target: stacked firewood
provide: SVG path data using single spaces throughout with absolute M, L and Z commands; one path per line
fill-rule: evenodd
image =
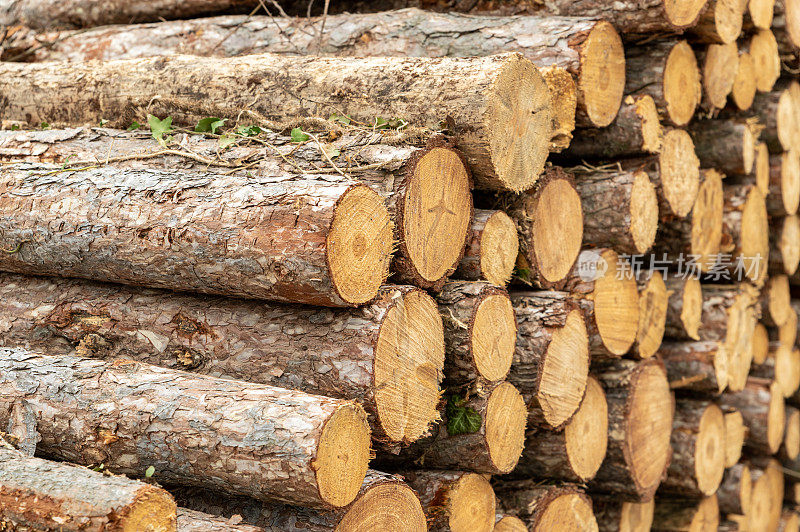
M 312 3 L 247 0 L 61 0 L 0 1 L 0 344 L 0 530 L 365 531 L 678 530 L 798 530 L 800 513 L 800 350 L 796 347 L 800 304 L 800 92 L 800 0 L 546 0 L 395 0 Z

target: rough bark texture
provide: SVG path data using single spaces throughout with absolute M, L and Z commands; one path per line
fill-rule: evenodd
M 776 385 L 762 379 L 750 377 L 743 391 L 735 393 L 726 393 L 720 396 L 720 404 L 724 407 L 737 409 L 742 415 L 748 430 L 745 442 L 746 446 L 758 453 L 769 455 L 776 453 L 783 439 L 783 430 L 785 422 L 782 394 Z
M 509 481 L 495 484 L 495 488 L 506 512 L 522 519 L 528 526 L 530 530 L 552 530 L 562 528 L 566 530 L 597 530 L 597 524 L 593 513 L 591 500 L 576 486 L 566 484 L 562 486 L 547 485 L 535 480 Z
M 722 514 L 730 514 L 745 515 L 749 509 L 748 507 L 749 503 L 751 487 L 750 471 L 748 466 L 742 462 L 727 469 L 717 492 L 718 503 Z
M 676 343 L 666 342 L 661 345 L 659 353 L 666 369 L 671 388 L 714 395 L 720 393 L 726 388 L 728 379 L 727 366 L 727 358 L 719 341 L 699 341 L 697 342 L 682 342 Z
M 169 368 L 305 391 L 337 398 L 358 400 L 369 414 L 374 437 L 385 441 L 414 439 L 421 435 L 396 431 L 393 406 L 383 407 L 380 389 L 389 388 L 392 394 L 407 388 L 408 395 L 417 399 L 432 394 L 426 415 L 429 422 L 436 418 L 436 394 L 442 377 L 443 341 L 434 304 L 430 301 L 433 329 L 419 332 L 411 324 L 401 326 L 404 335 L 423 340 L 407 346 L 393 339 L 398 354 L 390 356 L 398 369 L 416 367 L 416 376 L 428 375 L 429 392 L 412 386 L 413 380 L 383 381 L 375 373 L 384 371 L 382 325 L 390 326 L 415 296 L 428 300 L 420 289 L 386 285 L 372 303 L 355 310 L 290 307 L 212 297 L 199 297 L 73 280 L 0 274 L 0 345 L 32 349 L 54 355 L 69 355 L 74 350 L 81 356 L 107 359 L 128 358 Z
M 513 221 L 502 211 L 483 209 L 475 209 L 471 230 L 471 236 L 467 243 L 464 254 L 454 274 L 454 278 L 473 281 L 486 280 L 498 286 L 505 286 L 511 278 L 519 249 L 519 240 Z
M 777 82 L 773 90 L 759 93 L 754 99 L 751 110 L 764 127 L 761 139 L 766 142 L 771 153 L 777 154 L 782 152 L 800 148 L 800 133 L 797 129 L 800 120 L 797 116 L 798 108 L 800 108 L 800 86 L 790 78 Z
M 716 496 L 713 495 L 700 500 L 694 499 L 660 499 L 656 501 L 652 531 L 657 532 L 701 531 L 706 532 L 716 531 L 720 518 Z
M 193 375 L 134 362 L 109 362 L 65 356 L 42 356 L 23 349 L 3 349 L 0 359 L 0 425 L 6 426 L 15 403 L 28 404 L 38 412 L 38 430 L 42 437 L 37 448 L 41 454 L 81 464 L 104 464 L 110 471 L 141 476 L 150 465 L 155 468 L 154 478 L 160 481 L 204 486 L 267 500 L 276 500 L 322 508 L 332 507 L 321 492 L 320 476 L 327 473 L 314 469 L 326 423 L 341 411 L 362 417 L 364 437 L 369 435 L 363 410 L 354 403 L 267 386 Z M 365 475 L 368 457 L 366 452 L 360 461 L 354 452 L 351 476 Z M 344 506 L 356 493 L 338 501 L 333 505 Z M 353 443 L 353 448 L 368 444 L 368 440 Z
M 746 175 L 752 173 L 755 156 L 755 140 L 758 136 L 758 126 L 751 121 L 740 121 L 717 119 L 694 121 L 688 129 L 693 139 L 696 153 L 703 168 L 714 168 L 728 175 Z
M 3 254 L 0 265 L 5 271 L 80 277 L 138 285 L 331 306 L 348 306 L 370 300 L 387 273 L 391 252 L 391 221 L 381 199 L 373 191 L 343 179 L 333 183 L 304 178 L 302 173 L 278 178 L 243 178 L 210 174 L 187 174 L 150 170 L 116 170 L 108 167 L 62 171 L 57 167 L 22 163 L 4 166 L 0 187 L 5 192 L 0 202 Z M 350 204 L 350 194 L 367 208 L 368 219 L 361 215 L 344 219 L 363 223 L 357 234 L 372 251 L 362 251 L 360 259 L 377 260 L 377 264 L 348 264 L 355 271 L 338 271 L 350 250 L 328 239 L 349 236 L 334 226 L 340 203 Z
M 10 96 L 3 99 L 0 109 L 5 120 L 20 120 L 34 125 L 42 122 L 80 124 L 108 119 L 111 125 L 126 127 L 136 118 L 142 123 L 146 111 L 158 117 L 173 116 L 173 125 L 193 125 L 206 116 L 277 125 L 279 130 L 296 125 L 302 117 L 343 114 L 362 124 L 372 124 L 377 117 L 397 117 L 415 126 L 441 130 L 441 121 L 447 119 L 459 132 L 458 147 L 463 151 L 480 187 L 522 190 L 533 185 L 543 167 L 550 140 L 551 118 L 548 87 L 538 70 L 518 53 L 479 58 L 416 58 L 406 57 L 344 58 L 261 54 L 220 60 L 179 55 L 150 58 L 53 66 L 55 63 L 23 64 L 2 63 L 0 91 Z M 517 133 L 510 142 L 505 127 L 511 124 Z M 51 87 L 58 86 L 57 97 Z
M 178 532 L 264 532 L 263 528 L 246 524 L 239 524 L 236 519 L 226 519 L 221 517 L 179 507 L 177 517 Z
M 674 277 L 664 281 L 670 294 L 669 296 L 666 315 L 664 336 L 672 340 L 699 340 L 699 330 L 702 325 L 702 291 L 699 281 L 690 277 L 686 278 Z
M 107 476 L 86 468 L 29 457 L 0 441 L 0 501 L 0 528 L 5 529 L 4 525 L 25 527 L 35 530 L 47 530 L 101 532 L 121 531 L 134 529 L 175 530 L 175 503 L 171 496 L 163 490 L 122 476 Z

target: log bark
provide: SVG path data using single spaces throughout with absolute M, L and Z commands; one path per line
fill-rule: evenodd
M 563 427 L 573 416 L 584 398 L 590 362 L 587 327 L 577 303 L 566 292 L 514 292 L 511 297 L 517 321 L 517 338 L 514 358 L 508 380 L 521 391 L 529 412 L 529 424 L 557 430 Z
M 263 528 L 250 525 L 237 523 L 236 520 L 227 519 L 212 515 L 184 508 L 179 508 L 177 515 L 177 524 L 179 532 L 264 532 Z
M 565 158 L 584 159 L 615 159 L 620 157 L 658 153 L 661 148 L 663 133 L 655 103 L 648 94 L 636 97 L 626 96 L 614 121 L 608 127 L 583 129 L 573 137 L 567 150 L 562 154 Z
M 727 264 L 722 266 L 735 276 L 727 278 L 737 281 L 749 280 L 759 286 L 763 283 L 768 272 L 769 248 L 769 234 L 768 217 L 764 195 L 755 184 L 742 184 L 725 186 L 723 190 L 724 200 L 722 243 L 720 249 L 730 259 Z
M 544 478 L 567 482 L 584 483 L 592 479 L 602 463 L 606 453 L 608 425 L 608 411 L 603 389 L 596 379 L 589 377 L 584 398 L 573 418 L 566 424 L 563 431 L 528 429 L 523 453 L 513 473 L 515 478 Z
M 109 117 L 110 125 L 126 127 L 134 120 L 144 121 L 145 112 L 161 117 L 171 116 L 175 125 L 193 125 L 206 116 L 238 120 L 241 115 L 276 130 L 293 127 L 301 117 L 345 115 L 359 124 L 374 124 L 377 117 L 396 117 L 415 127 L 441 129 L 440 121 L 445 119 L 460 132 L 458 146 L 464 153 L 479 187 L 523 191 L 534 184 L 542 170 L 550 142 L 551 117 L 548 86 L 534 65 L 517 53 L 478 58 L 415 58 L 411 57 L 341 58 L 261 54 L 227 59 L 221 63 L 216 59 L 176 55 L 151 58 L 62 65 L 2 63 L 0 90 L 16 97 L 3 100 L 0 110 L 6 120 L 21 120 L 31 124 L 96 122 Z M 412 78 L 417 80 L 399 96 L 396 89 Z M 506 130 L 511 123 L 516 132 L 510 141 Z M 59 86 L 57 98 L 48 87 Z M 300 87 L 286 92 L 285 87 Z
M 800 148 L 800 135 L 797 131 L 800 119 L 796 116 L 800 107 L 800 84 L 792 80 L 783 80 L 775 84 L 774 90 L 759 94 L 755 97 L 751 110 L 763 125 L 762 138 L 766 143 L 771 153 L 779 154 L 785 151 L 796 150 Z
M 693 139 L 696 153 L 703 167 L 716 169 L 728 175 L 746 175 L 752 173 L 755 156 L 755 146 L 759 131 L 759 125 L 753 121 L 714 119 L 695 121 L 688 127 Z
M 666 476 L 659 488 L 659 494 L 670 495 L 693 498 L 700 498 L 714 494 L 719 486 L 725 470 L 724 462 L 725 454 L 725 429 L 723 412 L 716 404 L 706 401 L 698 401 L 687 399 L 677 400 L 670 443 L 672 455 Z
M 417 493 L 428 520 L 428 530 L 432 532 L 456 532 L 461 531 L 492 532 L 495 526 L 496 506 L 496 497 L 491 485 L 485 477 L 479 474 L 459 471 L 409 471 L 401 474 L 412 489 Z
M 386 446 L 411 442 L 425 434 L 428 424 L 438 418 L 437 405 L 445 355 L 441 321 L 435 302 L 422 291 L 411 287 L 387 286 L 380 290 L 377 298 L 363 308 L 339 310 L 282 306 L 210 297 L 199 297 L 71 280 L 0 274 L 0 321 L 3 334 L 0 345 L 16 346 L 59 355 L 69 355 L 74 350 L 81 356 L 106 359 L 129 358 L 156 365 L 308 392 L 337 398 L 358 400 L 368 412 L 374 438 Z M 398 402 L 410 406 L 407 412 L 397 411 Z
M 722 109 L 726 106 L 728 97 L 732 90 L 735 82 L 739 58 L 738 49 L 735 39 L 727 44 L 711 44 L 697 56 L 702 68 L 702 83 L 703 97 L 702 102 L 705 108 L 713 112 L 716 109 Z M 727 0 L 727 2 L 738 2 L 741 0 Z M 717 6 L 724 2 L 717 0 Z
M 772 32 L 768 29 L 760 29 L 754 33 L 749 42 L 749 52 L 753 59 L 755 68 L 754 72 L 756 84 L 756 88 L 758 92 L 771 92 L 780 76 L 781 68 L 780 57 L 777 42 Z
M 777 384 L 766 381 L 762 379 L 750 378 L 742 391 L 735 393 L 726 393 L 721 396 L 720 403 L 723 407 L 736 409 L 741 412 L 748 430 L 745 445 L 756 452 L 770 455 L 777 453 L 783 439 L 785 420 L 785 413 L 783 396 Z
M 583 214 L 580 196 L 575 188 L 573 176 L 558 167 L 551 167 L 546 170 L 535 189 L 522 194 L 503 194 L 498 199 L 498 203 L 514 222 L 518 231 L 520 251 L 517 266 L 518 275 L 524 282 L 544 288 L 550 288 L 563 279 L 574 265 L 579 253 L 583 234 Z
M 731 98 L 735 105 L 741 112 L 750 109 L 756 94 L 755 64 L 752 55 L 744 49 L 740 48 L 738 66 L 731 93 Z
M 495 486 L 506 512 L 521 518 L 528 526 L 530 530 L 551 530 L 563 528 L 565 530 L 597 530 L 597 523 L 592 508 L 591 500 L 576 487 L 571 485 L 555 486 L 543 485 L 535 480 L 506 481 Z
M 513 361 L 517 329 L 513 305 L 505 291 L 486 282 L 452 281 L 447 283 L 436 297 L 444 327 L 446 379 L 450 385 L 461 385 L 478 382 L 495 383 L 506 378 Z
M 606 457 L 594 480 L 589 483 L 590 489 L 605 493 L 612 493 L 621 500 L 636 502 L 647 502 L 651 500 L 667 468 L 670 458 L 669 443 L 673 417 L 674 402 L 663 366 L 657 359 L 649 359 L 639 362 L 618 359 L 606 362 L 596 368 L 595 375 L 602 384 L 606 394 L 609 418 L 608 447 Z
M 497 286 L 503 287 L 510 281 L 519 249 L 519 240 L 514 222 L 505 212 L 496 210 L 476 209 L 474 215 L 471 228 L 471 237 L 468 242 L 463 256 L 454 275 L 455 278 L 473 281 L 485 280 Z
M 327 398 L 274 387 L 189 374 L 128 361 L 110 362 L 65 356 L 43 356 L 24 349 L 2 349 L 0 360 L 0 425 L 7 426 L 14 403 L 26 402 L 39 413 L 37 429 L 42 436 L 36 452 L 81 464 L 104 464 L 109 471 L 140 476 L 152 465 L 156 481 L 190 485 L 200 485 L 267 500 L 275 500 L 321 508 L 342 507 L 354 500 L 367 469 L 369 457 L 369 429 L 363 409 L 354 402 Z
M 727 408 L 725 412 L 725 468 L 731 468 L 740 461 L 747 431 L 742 414 L 737 409 Z
M 77 531 L 176 530 L 176 504 L 172 497 L 162 489 L 120 476 L 107 476 L 87 468 L 27 456 L 0 440 L 0 495 L 0 526 L 9 525 L 9 530 L 23 529 Z
M 665 325 L 665 337 L 670 339 L 689 340 L 699 340 L 699 330 L 702 325 L 702 316 L 703 298 L 702 289 L 699 281 L 696 277 L 688 276 L 684 278 L 673 277 L 665 280 L 666 286 L 669 294 Z
M 642 254 L 648 251 L 653 244 L 658 226 L 658 200 L 655 188 L 646 172 L 639 170 L 623 170 L 621 171 L 575 172 L 577 190 L 580 195 L 584 215 L 583 234 L 584 244 L 594 247 L 609 247 L 620 253 L 631 254 Z
M 0 186 L 6 193 L 0 205 L 4 252 L 0 268 L 18 273 L 60 275 L 172 289 L 329 306 L 351 306 L 371 300 L 386 277 L 391 256 L 392 221 L 382 199 L 368 187 L 345 180 L 330 182 L 305 178 L 300 174 L 271 178 L 241 178 L 221 175 L 140 170 L 117 170 L 107 167 L 61 171 L 60 167 L 22 163 L 5 166 Z
M 697 341 L 695 342 L 665 342 L 659 349 L 659 354 L 665 366 L 671 388 L 712 395 L 720 393 L 726 388 L 728 381 L 727 357 L 724 349 L 718 341 Z
M 716 494 L 699 500 L 693 499 L 660 499 L 656 501 L 654 512 L 654 518 L 652 530 L 656 532 L 675 532 L 687 530 L 709 532 L 717 530 L 720 518 Z
M 653 519 L 654 501 L 643 503 L 636 503 L 616 500 L 615 498 L 593 494 L 592 499 L 595 513 L 600 532 L 611 532 L 623 530 L 634 532 L 640 532 L 649 531 L 652 525 Z
M 720 511 L 723 514 L 728 514 L 747 515 L 749 508 L 749 502 L 752 488 L 751 483 L 750 470 L 747 464 L 739 463 L 731 467 L 726 470 L 719 488 L 717 495 Z
M 779 217 L 796 214 L 800 205 L 800 155 L 793 151 L 788 151 L 778 155 L 770 156 L 770 168 L 767 201 L 768 214 L 772 217 Z
M 652 97 L 663 120 L 675 126 L 685 126 L 691 119 L 697 107 L 701 102 L 702 93 L 700 72 L 695 55 L 688 43 L 682 40 L 672 39 L 664 39 L 647 43 L 647 45 L 628 48 L 626 56 L 626 73 L 625 94 L 636 96 L 648 95 Z

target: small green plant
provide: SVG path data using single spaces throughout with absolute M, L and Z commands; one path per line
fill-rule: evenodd
M 167 143 L 172 140 L 171 135 L 164 139 L 164 135 L 173 132 L 172 125 L 172 117 L 167 117 L 162 120 L 148 113 L 147 118 L 148 122 L 153 138 L 157 140 L 162 146 L 166 147 Z
M 233 144 L 237 142 L 237 137 L 228 135 L 221 135 L 218 140 L 218 144 L 219 148 L 224 149 Z
M 143 127 L 142 124 L 138 123 L 137 121 L 133 121 L 127 128 L 127 131 L 132 131 L 137 130 Z
M 237 129 L 237 133 L 242 136 L 255 136 L 259 135 L 263 131 L 260 127 L 255 125 L 249 126 L 241 126 Z
M 447 420 L 446 427 L 449 435 L 454 435 L 474 433 L 480 430 L 482 423 L 481 415 L 474 409 L 465 405 L 466 400 L 456 395 L 450 395 L 447 400 L 446 411 Z
M 40 127 L 43 131 L 44 130 L 50 129 L 50 124 L 46 122 L 41 122 Z
M 193 130 L 196 132 L 209 132 L 215 135 L 222 126 L 223 126 L 227 119 L 222 119 L 215 117 L 208 117 L 200 120 Z
M 337 122 L 344 125 L 349 125 L 351 122 L 351 118 L 347 115 L 333 114 L 329 117 L 329 121 L 336 122 Z
M 310 136 L 304 132 L 303 132 L 301 128 L 293 128 L 291 131 L 291 138 L 292 142 L 297 143 L 301 143 L 309 140 Z
M 145 478 L 150 478 L 154 475 L 155 471 L 155 467 L 151 465 L 151 466 L 148 467 L 145 472 Z

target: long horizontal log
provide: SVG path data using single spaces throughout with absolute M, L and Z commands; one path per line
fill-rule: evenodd
M 623 530 L 628 530 L 637 532 L 650 530 L 653 520 L 654 501 L 643 503 L 638 503 L 626 501 L 621 501 L 612 496 L 592 494 L 593 509 L 594 509 L 600 532 L 611 532 Z
M 698 530 L 711 532 L 716 530 L 720 519 L 718 504 L 716 495 L 712 495 L 699 500 L 695 499 L 657 499 L 654 510 L 653 526 L 651 530 L 655 532 L 676 532 L 684 530 Z
M 496 514 L 496 497 L 491 485 L 483 475 L 460 471 L 415 470 L 402 472 L 401 475 L 413 490 L 417 493 L 428 520 L 428 530 L 432 532 L 454 532 L 461 531 L 490 532 L 494 530 Z
M 747 446 L 759 453 L 768 454 L 773 454 L 777 453 L 783 439 L 785 424 L 785 410 L 784 399 L 778 384 L 751 377 L 742 391 L 735 393 L 725 393 L 720 398 L 720 404 L 725 407 L 737 409 L 742 415 L 748 428 L 748 433 L 745 441 Z
M 329 398 L 264 385 L 200 376 L 129 361 L 110 362 L 67 356 L 45 356 L 23 349 L 2 349 L 0 359 L 0 424 L 7 427 L 14 404 L 27 404 L 37 412 L 37 428 L 41 438 L 36 448 L 42 454 L 85 465 L 103 463 L 110 471 L 140 476 L 151 466 L 160 482 L 204 486 L 259 498 L 322 508 L 343 507 L 356 498 L 368 466 L 370 433 L 364 410 L 355 402 Z
M 87 468 L 29 457 L 0 439 L 0 527 L 10 525 L 12 531 L 17 526 L 25 530 L 53 530 L 99 532 L 138 530 L 176 530 L 176 503 L 165 490 L 123 476 L 105 475 Z
M 183 508 L 178 508 L 177 515 L 177 527 L 179 532 L 263 532 L 262 528 L 246 524 L 241 524 L 236 522 L 237 520 L 226 519 L 221 517 Z
M 746 175 L 752 173 L 755 156 L 755 146 L 759 131 L 759 125 L 754 120 L 735 120 L 710 119 L 693 122 L 689 127 L 689 131 L 693 139 L 696 153 L 703 167 L 716 169 L 728 175 Z
M 684 278 L 671 277 L 665 280 L 667 289 L 670 293 L 667 308 L 665 326 L 665 336 L 670 339 L 691 340 L 699 340 L 699 330 L 702 325 L 702 316 L 703 296 L 700 282 L 695 276 L 688 276 Z
M 529 479 L 527 480 L 509 481 L 497 484 L 495 488 L 503 506 L 507 512 L 521 518 L 531 530 L 597 530 L 597 524 L 589 497 L 573 485 L 554 486 L 543 484 L 537 480 Z
M 443 119 L 460 133 L 457 146 L 463 151 L 479 187 L 522 191 L 533 185 L 542 171 L 549 147 L 552 124 L 549 87 L 534 65 L 518 53 L 478 58 L 419 58 L 409 57 L 339 58 L 264 54 L 230 58 L 224 61 L 181 55 L 90 63 L 0 64 L 0 91 L 13 97 L 3 99 L 0 110 L 5 120 L 20 120 L 28 123 L 81 124 L 108 119 L 111 126 L 127 127 L 135 120 L 144 121 L 146 112 L 161 118 L 172 116 L 174 125 L 195 125 L 202 118 L 215 117 L 239 120 L 240 116 L 273 129 L 291 128 L 302 117 L 327 117 L 335 113 L 370 127 L 378 117 L 395 117 L 417 127 L 440 130 Z M 57 95 L 47 87 L 59 86 Z M 401 96 L 396 90 L 405 86 Z
M 729 259 L 724 267 L 736 277 L 728 277 L 737 281 L 749 280 L 759 286 L 765 280 L 768 272 L 769 248 L 769 221 L 764 194 L 756 184 L 739 184 L 737 185 L 726 185 L 723 189 L 724 204 L 723 217 L 723 230 L 721 252 L 726 254 Z
M 350 306 L 371 300 L 387 276 L 392 247 L 392 221 L 381 197 L 369 188 L 342 178 L 329 182 L 298 174 L 272 178 L 246 178 L 209 174 L 188 174 L 150 170 L 118 170 L 107 167 L 64 170 L 58 167 L 22 163 L 4 166 L 0 187 L 6 192 L 0 205 L 3 254 L 0 269 L 22 273 L 71 276 L 163 288 L 331 306 Z
M 729 378 L 728 371 L 728 358 L 723 346 L 718 341 L 700 341 L 698 342 L 666 342 L 661 345 L 658 352 L 665 366 L 671 389 L 676 389 L 714 395 L 722 392 L 727 386 Z
M 505 212 L 496 210 L 476 209 L 474 214 L 471 230 L 471 238 L 468 242 L 464 254 L 453 277 L 472 281 L 485 280 L 498 286 L 504 286 L 510 281 L 519 250 L 519 240 L 516 227 L 511 219 Z

